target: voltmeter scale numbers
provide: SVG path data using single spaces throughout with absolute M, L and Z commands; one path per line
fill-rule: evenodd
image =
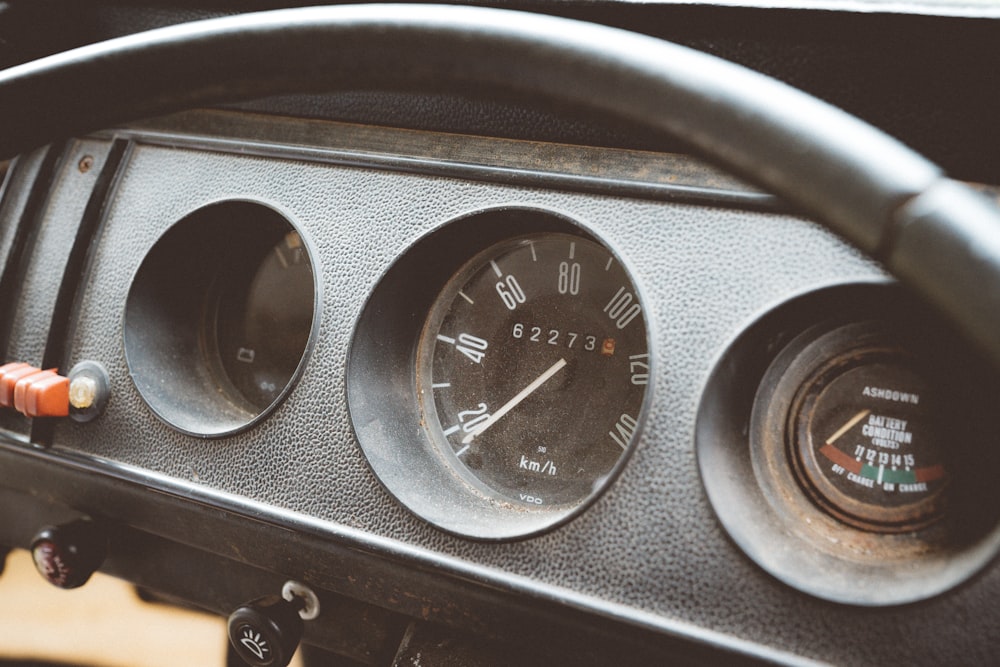
M 587 239 L 563 234 L 544 234 L 500 243 L 470 260 L 446 286 L 430 313 L 421 341 L 419 384 L 428 429 L 450 463 L 471 485 L 504 502 L 547 506 L 577 502 L 591 495 L 621 460 L 635 437 L 649 378 L 648 340 L 642 303 L 627 273 L 607 249 Z
M 874 350 L 852 356 L 828 367 L 804 387 L 793 418 L 793 463 L 800 478 L 822 506 L 841 519 L 867 529 L 880 532 L 916 529 L 940 517 L 940 493 L 948 481 L 936 420 L 935 402 L 925 382 L 906 355 Z

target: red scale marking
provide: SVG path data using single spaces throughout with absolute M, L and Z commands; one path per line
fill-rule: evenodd
M 942 465 L 934 465 L 915 469 L 914 471 L 917 482 L 931 482 L 942 478 L 946 475 L 946 471 Z
M 861 462 L 856 460 L 830 444 L 826 444 L 818 451 L 834 463 L 855 474 L 860 475 L 863 465 Z

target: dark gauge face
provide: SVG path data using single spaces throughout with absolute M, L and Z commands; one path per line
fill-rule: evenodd
M 949 476 L 936 425 L 937 407 L 925 381 L 912 366 L 912 359 L 902 354 L 875 350 L 855 355 L 822 371 L 804 388 L 791 431 L 797 471 L 825 507 L 836 515 L 874 530 L 892 526 L 909 529 L 925 524 L 939 515 L 939 498 Z
M 645 316 L 635 287 L 612 253 L 597 243 L 572 235 L 544 234 L 499 243 L 468 262 L 446 286 L 430 314 L 421 339 L 419 387 L 427 428 L 445 455 L 465 478 L 489 495 L 525 505 L 553 505 L 577 502 L 590 495 L 627 452 L 636 434 L 649 379 L 649 357 Z
M 208 335 L 212 337 L 224 375 L 242 397 L 256 410 L 263 410 L 276 400 L 295 372 L 308 341 L 313 315 L 313 275 L 308 255 L 297 231 L 285 232 L 273 246 L 266 246 L 222 278 L 218 296 L 213 329 Z

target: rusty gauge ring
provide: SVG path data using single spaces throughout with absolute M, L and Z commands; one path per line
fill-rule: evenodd
M 479 539 L 510 539 L 539 533 L 570 519 L 592 503 L 619 473 L 640 435 L 653 373 L 647 317 L 638 287 L 619 254 L 579 224 L 556 213 L 535 209 L 513 208 L 478 212 L 448 223 L 417 242 L 382 276 L 359 319 L 348 361 L 348 403 L 358 440 L 377 476 L 391 493 L 418 516 L 447 531 Z
M 946 492 L 950 478 L 941 431 L 950 432 L 932 383 L 919 371 L 918 361 L 902 347 L 888 345 L 856 346 L 851 327 L 826 334 L 843 340 L 845 352 L 830 359 L 813 357 L 808 346 L 792 365 L 819 368 L 802 386 L 793 400 L 785 433 L 786 455 L 799 483 L 817 505 L 841 521 L 867 531 L 904 533 L 929 526 L 943 516 Z
M 802 296 L 763 316 L 729 346 L 709 380 L 698 414 L 696 445 L 702 479 L 712 507 L 730 536 L 752 560 L 783 582 L 811 595 L 842 603 L 870 606 L 902 604 L 938 595 L 970 577 L 1000 552 L 1000 490 L 994 481 L 1000 470 L 1000 453 L 995 445 L 998 419 L 995 408 L 1000 391 L 984 366 L 965 354 L 951 332 L 928 326 L 919 306 L 889 286 L 859 285 L 838 287 Z

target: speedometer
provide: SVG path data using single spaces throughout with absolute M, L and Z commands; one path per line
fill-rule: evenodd
M 461 536 L 491 540 L 520 538 L 552 529 L 586 510 L 622 471 L 640 435 L 655 374 L 647 310 L 624 258 L 578 222 L 549 211 L 525 208 L 479 210 L 450 221 L 407 247 L 379 280 L 359 318 L 349 354 L 347 373 L 348 402 L 357 439 L 378 479 L 405 507 L 433 525 Z
M 432 307 L 420 340 L 418 383 L 427 429 L 444 456 L 467 481 L 490 495 L 499 494 L 504 500 L 531 505 L 555 505 L 576 502 L 588 496 L 623 456 L 635 435 L 649 377 L 649 358 L 644 313 L 635 286 L 612 254 L 600 244 L 578 236 L 552 233 L 526 236 L 497 243 L 469 260 L 447 283 Z

